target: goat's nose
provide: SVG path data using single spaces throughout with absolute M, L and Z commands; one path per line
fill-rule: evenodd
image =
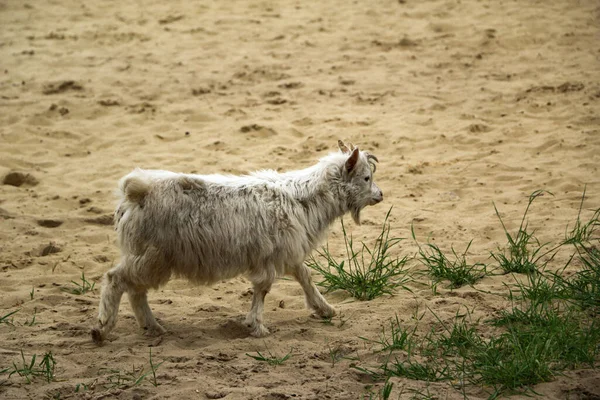
M 382 201 L 383 201 L 383 194 L 381 190 L 379 190 L 376 195 L 373 199 L 373 204 L 376 204 Z

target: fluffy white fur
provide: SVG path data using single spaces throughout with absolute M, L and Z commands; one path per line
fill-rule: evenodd
M 247 176 L 205 175 L 184 174 L 165 171 L 136 169 L 121 179 L 119 187 L 120 201 L 115 214 L 115 223 L 122 256 L 119 264 L 105 274 L 97 324 L 92 330 L 92 339 L 100 344 L 115 326 L 121 297 L 126 291 L 139 325 L 153 336 L 165 331 L 156 321 L 147 302 L 147 290 L 166 284 L 171 277 L 181 277 L 198 284 L 209 284 L 245 273 L 253 284 L 254 291 L 251 309 L 246 319 L 252 335 L 259 337 L 269 333 L 262 321 L 264 299 L 276 277 L 286 274 L 292 275 L 304 289 L 307 306 L 318 316 L 329 317 L 336 313 L 321 295 L 312 281 L 304 260 L 320 244 L 333 220 L 349 212 L 359 224 L 361 208 L 381 202 L 383 195 L 372 179 L 377 158 L 352 146 L 350 150 L 340 141 L 340 151 L 328 155 L 309 168 L 283 173 L 270 170 L 260 171 Z

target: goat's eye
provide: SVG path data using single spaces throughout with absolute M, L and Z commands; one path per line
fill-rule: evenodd
M 369 182 L 370 178 L 369 176 L 368 176 L 363 179 L 367 182 Z

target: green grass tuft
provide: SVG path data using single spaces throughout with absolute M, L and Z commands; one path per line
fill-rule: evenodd
M 380 369 L 384 376 L 389 376 L 405 377 L 410 379 L 431 382 L 446 381 L 454 379 L 450 366 L 440 361 L 443 360 L 435 360 L 424 362 L 417 362 L 410 357 L 404 361 L 394 357 L 393 361 L 390 359 L 380 366 Z
M 95 286 L 95 282 L 91 283 L 85 278 L 84 272 L 82 272 L 81 279 L 81 283 L 73 281 L 70 282 L 76 286 L 72 287 L 63 288 L 62 290 L 69 293 L 76 295 L 81 295 L 94 290 Z
M 577 218 L 575 224 L 570 232 L 565 234 L 565 239 L 564 244 L 578 245 L 582 246 L 588 243 L 592 240 L 597 228 L 600 227 L 600 208 L 596 209 L 588 221 L 584 223 L 581 220 L 581 213 L 583 209 L 584 199 L 585 201 L 586 188 L 584 188 Z
M 577 248 L 579 259 L 582 264 L 583 268 L 575 273 L 572 277 L 568 278 L 556 277 L 563 286 L 567 297 L 584 309 L 595 315 L 600 314 L 600 250 L 596 248 L 583 246 Z
M 274 355 L 268 350 L 267 350 L 269 354 L 266 356 L 257 351 L 257 355 L 253 355 L 246 353 L 246 357 L 247 356 L 256 360 L 259 361 L 268 363 L 270 365 L 274 365 L 274 366 L 282 364 L 290 358 L 292 354 L 292 351 L 280 358 Z
M 22 365 L 18 366 L 14 361 L 12 368 L 5 369 L 4 371 L 9 373 L 9 379 L 12 375 L 16 374 L 24 378 L 27 383 L 31 383 L 35 377 L 44 377 L 47 382 L 50 382 L 54 380 L 54 373 L 56 362 L 51 351 L 45 353 L 41 361 L 36 365 L 37 354 L 33 355 L 30 361 L 26 361 L 23 351 L 21 350 Z
M 330 253 L 328 247 L 324 247 L 321 251 L 317 251 L 318 256 L 326 261 L 327 265 L 323 266 L 313 255 L 305 262 L 309 267 L 319 272 L 325 278 L 317 284 L 325 288 L 327 292 L 337 290 L 345 290 L 353 297 L 359 300 L 370 300 L 386 294 L 392 294 L 395 289 L 399 287 L 409 290 L 405 285 L 410 279 L 408 272 L 403 269 L 409 258 L 405 257 L 400 259 L 391 255 L 390 250 L 400 242 L 402 238 L 390 238 L 390 226 L 388 221 L 391 211 L 391 207 L 386 216 L 379 235 L 372 249 L 361 241 L 360 250 L 356 250 L 352 237 L 348 235 L 342 220 L 342 229 L 346 252 L 346 260 L 338 262 Z
M 115 388 L 124 389 L 141 385 L 148 376 L 152 374 L 150 382 L 154 387 L 160 385 L 157 380 L 156 372 L 160 366 L 165 362 L 163 361 L 155 365 L 152 356 L 152 348 L 149 351 L 149 360 L 150 368 L 147 372 L 143 365 L 137 368 L 133 364 L 131 371 L 126 371 L 124 372 L 118 369 L 110 368 L 101 368 L 100 371 L 104 373 L 106 382 L 103 386 L 107 389 L 111 389 Z M 79 383 L 75 389 L 79 390 Z M 87 390 L 85 385 L 82 386 Z
M 10 318 L 10 321 L 9 318 L 9 317 L 13 316 L 16 313 L 20 311 L 20 309 L 18 309 L 4 315 L 0 317 L 0 324 L 4 323 L 8 325 L 13 325 L 13 318 Z
M 379 339 L 371 340 L 363 337 L 359 337 L 365 341 L 378 344 L 381 348 L 377 351 L 384 352 L 391 352 L 397 350 L 401 350 L 410 351 L 415 342 L 415 335 L 416 327 L 411 329 L 402 327 L 397 315 L 396 315 L 394 320 L 390 320 L 390 326 L 387 332 L 385 327 L 383 327 Z
M 477 384 L 485 384 L 493 387 L 496 394 L 506 391 L 530 386 L 537 383 L 551 380 L 553 374 L 550 368 L 551 353 L 547 342 L 540 340 L 530 340 L 524 343 L 518 331 L 512 331 L 497 338 L 493 338 L 484 344 L 473 353 L 470 368 L 473 375 L 470 383 Z
M 508 241 L 508 243 L 505 249 L 498 248 L 498 252 L 492 252 L 491 255 L 499 264 L 504 273 L 521 273 L 530 274 L 544 268 L 549 261 L 553 258 L 559 245 L 550 249 L 543 251 L 547 244 L 541 244 L 535 235 L 535 230 L 528 232 L 528 224 L 526 220 L 527 215 L 532 204 L 536 199 L 546 193 L 552 195 L 552 193 L 543 190 L 539 190 L 532 193 L 529 197 L 528 203 L 522 218 L 518 231 L 513 236 L 509 233 L 495 204 L 493 204 L 497 216 L 501 223 Z M 552 253 L 550 257 L 541 262 L 542 259 Z
M 598 247 L 600 240 L 596 235 L 596 228 L 600 227 L 600 208 L 595 210 L 589 220 L 584 223 L 581 220 L 581 214 L 585 197 L 585 191 L 584 189 L 577 219 L 571 232 L 567 234 L 564 243 L 565 244 L 574 246 L 576 250 L 575 257 L 583 267 L 570 278 L 564 278 L 559 274 L 554 274 L 554 278 L 564 289 L 565 297 L 572 301 L 584 310 L 588 311 L 593 315 L 598 315 L 600 312 L 600 250 Z
M 435 291 L 435 286 L 443 280 L 449 280 L 452 288 L 458 288 L 467 285 L 472 285 L 482 278 L 488 273 L 485 265 L 481 263 L 477 263 L 471 264 L 467 262 L 466 257 L 472 242 L 469 242 L 463 254 L 459 254 L 451 247 L 452 255 L 450 259 L 437 245 L 430 243 L 425 244 L 423 248 L 416 240 L 416 236 L 413 227 L 412 235 L 419 248 L 419 260 L 423 265 L 427 267 L 429 274 L 434 278 L 435 282 L 433 286 Z
M 432 331 L 426 338 L 428 343 L 423 351 L 433 357 L 454 356 L 459 355 L 465 357 L 475 348 L 481 345 L 482 341 L 476 328 L 476 324 L 467 321 L 466 317 L 471 315 L 469 313 L 462 315 L 457 312 L 450 326 L 439 319 L 437 315 L 430 310 L 434 316 L 439 322 L 443 329 L 440 333 L 436 334 Z

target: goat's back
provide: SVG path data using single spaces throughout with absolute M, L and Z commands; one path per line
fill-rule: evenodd
M 121 180 L 120 188 L 121 200 L 116 215 L 116 227 L 123 256 L 130 259 L 137 269 L 161 269 L 166 280 L 173 273 L 200 283 L 210 283 L 246 272 L 253 274 L 262 273 L 265 268 L 275 268 L 278 273 L 282 273 L 286 265 L 301 263 L 312 249 L 311 243 L 303 226 L 305 214 L 301 206 L 283 189 L 268 181 L 249 177 L 208 176 L 181 174 L 164 171 L 150 171 L 136 170 Z

